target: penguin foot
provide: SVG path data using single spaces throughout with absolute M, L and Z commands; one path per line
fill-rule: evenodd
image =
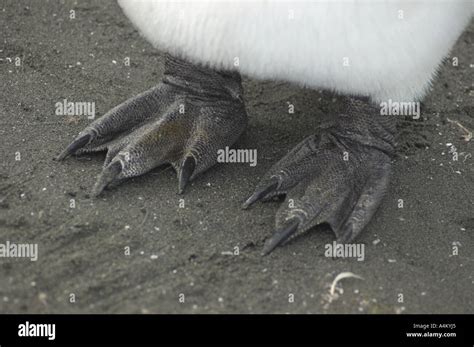
M 320 129 L 318 133 L 305 139 L 269 170 L 252 194 L 243 205 L 244 209 L 257 201 L 267 201 L 276 196 L 286 195 L 285 200 L 276 214 L 276 228 L 273 236 L 266 241 L 262 254 L 268 254 L 278 246 L 319 224 L 326 223 L 330 225 L 336 236 L 338 242 L 344 243 L 351 242 L 358 235 L 371 219 L 381 202 L 388 185 L 391 168 L 391 158 L 394 152 L 395 119 L 391 116 L 382 116 L 379 109 L 373 106 L 366 100 L 354 99 L 350 98 L 346 112 L 334 118 L 334 123 L 328 127 Z
M 62 160 L 69 156 L 98 151 L 107 151 L 103 169 L 93 189 L 93 195 L 97 196 L 109 185 L 131 177 L 141 175 L 163 164 L 171 164 L 177 172 L 179 183 L 179 192 L 182 193 L 187 183 L 217 162 L 217 151 L 233 144 L 245 129 L 247 122 L 247 116 L 242 96 L 241 77 L 236 73 L 221 73 L 174 58 L 168 55 L 165 62 L 165 73 L 161 83 L 155 87 L 117 106 L 85 128 L 76 138 L 56 159 Z

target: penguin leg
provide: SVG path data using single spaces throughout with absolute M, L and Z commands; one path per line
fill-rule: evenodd
M 247 116 L 242 96 L 243 92 L 240 75 L 233 72 L 225 73 L 194 65 L 167 55 L 165 62 L 165 72 L 161 83 L 149 90 L 117 106 L 87 126 L 56 159 L 62 160 L 71 155 L 97 151 L 107 151 L 103 169 L 93 189 L 93 195 L 97 196 L 109 185 L 127 178 L 141 175 L 163 164 L 171 164 L 177 172 L 179 183 L 179 192 L 182 193 L 187 183 L 217 162 L 217 150 L 233 144 L 243 132 L 247 123 Z
M 269 170 L 242 208 L 246 208 L 258 200 L 267 201 L 276 196 L 287 195 L 276 215 L 276 230 L 271 238 L 266 241 L 263 253 L 268 254 L 276 247 L 319 224 L 328 223 L 336 235 L 338 242 L 344 243 L 351 242 L 358 235 L 371 219 L 381 202 L 388 185 L 391 168 L 391 159 L 394 153 L 394 137 L 396 122 L 394 116 L 381 116 L 379 108 L 370 104 L 367 100 L 350 98 L 345 112 L 334 118 L 334 123 L 322 129 L 316 134 L 305 139 Z

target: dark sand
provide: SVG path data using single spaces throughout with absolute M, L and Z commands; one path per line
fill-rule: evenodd
M 39 259 L 35 262 L 22 258 L 0 258 L 0 312 L 17 313 L 164 313 L 281 312 L 302 313 L 474 313 L 474 213 L 473 141 L 461 140 L 462 130 L 448 118 L 474 130 L 474 65 L 474 23 L 459 39 L 451 55 L 459 58 L 459 66 L 454 67 L 449 59 L 444 62 L 431 91 L 424 101 L 424 122 L 403 122 L 400 128 L 400 143 L 389 192 L 381 208 L 358 241 L 366 245 L 365 260 L 325 258 L 324 246 L 335 238 L 330 230 L 322 226 L 298 238 L 266 257 L 260 255 L 264 240 L 272 233 L 278 202 L 260 204 L 248 211 L 241 210 L 240 205 L 269 167 L 306 136 L 310 135 L 322 119 L 336 112 L 341 102 L 329 94 L 279 83 L 245 80 L 246 98 L 250 121 L 248 130 L 237 144 L 238 148 L 256 148 L 259 154 L 257 167 L 242 164 L 221 164 L 202 175 L 186 190 L 185 208 L 180 209 L 175 172 L 160 169 L 108 191 L 99 199 L 89 199 L 88 195 L 102 166 L 103 154 L 74 158 L 59 164 L 53 159 L 89 121 L 83 117 L 56 117 L 54 104 L 66 98 L 71 101 L 94 101 L 99 115 L 124 100 L 156 84 L 161 77 L 163 56 L 139 36 L 114 1 L 46 1 L 3 0 L 0 6 L 0 122 L 0 242 L 38 243 Z M 329 304 L 327 296 L 330 284 L 336 275 L 349 270 L 365 279 L 344 279 L 337 285 L 344 290 Z M 453 161 L 447 143 L 454 144 L 460 160 Z M 22 57 L 22 65 L 18 68 L 6 58 Z M 287 114 L 288 100 L 296 106 L 295 115 Z M 240 255 L 225 255 L 236 246 L 240 248 Z M 124 57 L 131 57 L 131 67 L 123 66 Z M 459 255 L 453 255 L 453 242 L 459 246 Z M 76 19 L 69 20 L 70 9 L 76 10 Z M 178 303 L 179 293 L 185 293 L 185 303 Z M 397 208 L 398 199 L 404 199 L 404 209 Z M 130 246 L 131 256 L 124 256 L 125 246 Z M 68 207 L 73 197 L 77 204 L 75 209 Z M 404 303 L 397 302 L 399 293 L 404 294 Z M 15 161 L 15 152 L 21 152 L 21 161 Z M 294 294 L 294 303 L 288 302 L 289 294 Z M 70 293 L 75 294 L 75 303 L 70 302 Z

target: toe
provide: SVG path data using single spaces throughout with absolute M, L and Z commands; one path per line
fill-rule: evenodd
M 243 130 L 245 122 L 237 117 L 231 117 L 229 108 L 214 108 L 212 112 L 213 117 L 203 110 L 202 105 L 187 103 L 186 113 L 181 112 L 181 106 L 185 101 L 177 100 L 157 120 L 145 123 L 127 135 L 117 139 L 107 145 L 108 152 L 106 157 L 104 170 L 97 182 L 107 181 L 102 176 L 109 177 L 109 167 L 118 160 L 121 164 L 121 172 L 115 179 L 128 178 L 141 175 L 163 164 L 169 164 L 176 170 L 178 178 L 178 192 L 183 193 L 188 183 L 194 179 L 197 174 L 206 170 L 217 162 L 217 149 L 227 145 L 232 145 Z M 98 183 L 97 193 L 102 192 L 106 185 Z M 215 115 L 219 115 L 220 122 L 215 121 Z M 239 128 L 239 132 L 235 132 L 235 128 Z M 227 118 L 223 119 L 227 114 Z
M 304 140 L 278 162 L 272 166 L 258 184 L 251 196 L 243 203 L 242 208 L 246 209 L 258 201 L 267 201 L 276 196 L 286 194 L 288 190 L 295 186 L 305 177 L 316 169 L 316 162 L 312 159 L 317 155 L 312 149 L 315 143 L 318 139 L 314 136 L 310 136 Z
M 183 193 L 193 174 L 196 166 L 196 161 L 193 156 L 187 156 L 182 162 L 182 164 L 178 170 L 178 174 L 179 194 Z
M 92 141 L 95 136 L 93 131 L 86 131 L 81 133 L 80 133 L 73 142 L 69 145 L 57 156 L 56 160 L 60 161 L 63 160 L 71 155 L 75 153 L 80 149 L 87 145 Z
M 266 255 L 273 251 L 277 246 L 283 243 L 289 239 L 297 232 L 300 222 L 297 218 L 293 218 L 285 222 L 285 223 L 281 228 L 277 229 L 274 233 L 270 238 L 266 240 L 262 253 L 262 255 Z
M 94 189 L 95 196 L 99 194 L 110 184 L 122 179 L 140 175 L 162 164 L 171 164 L 177 172 L 179 181 L 179 193 L 183 192 L 188 183 L 201 173 L 217 163 L 218 151 L 232 145 L 243 132 L 248 121 L 242 96 L 241 77 L 236 73 L 224 73 L 166 56 L 165 71 L 162 82 L 155 87 L 119 105 L 86 127 L 58 157 L 59 161 L 73 154 L 107 150 L 107 154 L 102 172 Z
M 354 240 L 369 222 L 377 210 L 381 203 L 389 184 L 390 168 L 390 162 L 386 162 L 375 170 L 372 175 L 367 181 L 351 213 L 344 223 L 338 228 L 333 228 L 337 238 L 338 243 L 348 243 Z
M 117 179 L 118 179 L 121 174 L 122 170 L 122 165 L 119 159 L 111 163 L 103 169 L 102 173 L 100 174 L 92 191 L 92 196 L 95 197 L 99 196 L 106 187 L 112 183 Z
M 348 162 L 335 160 L 325 163 L 324 168 L 320 167 L 315 174 L 308 176 L 287 192 L 286 197 L 276 214 L 274 235 L 265 243 L 264 252 L 266 255 L 277 247 L 320 224 L 327 223 L 336 235 L 338 242 L 351 242 L 367 224 L 375 213 L 381 202 L 388 185 L 390 170 L 390 160 L 382 153 L 377 159 L 369 156 L 360 161 Z
M 103 150 L 108 147 L 107 142 L 113 139 L 120 134 L 129 132 L 143 122 L 150 118 L 155 114 L 161 112 L 165 106 L 170 104 L 173 96 L 170 88 L 165 84 L 161 83 L 156 86 L 130 99 L 115 107 L 99 118 L 89 124 L 57 158 L 57 160 L 62 160 L 71 155 L 78 153 L 78 151 L 86 152 Z
M 261 183 L 260 184 L 252 195 L 242 204 L 242 209 L 246 209 L 256 202 L 274 194 L 274 193 L 278 191 L 279 184 L 279 180 L 277 178 L 273 177 L 271 179 L 265 182 Z

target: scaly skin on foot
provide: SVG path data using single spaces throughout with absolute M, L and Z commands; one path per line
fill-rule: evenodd
M 165 72 L 162 81 L 156 86 L 117 106 L 85 128 L 67 148 L 58 156 L 57 160 L 62 160 L 71 155 L 97 151 L 107 151 L 103 169 L 93 189 L 93 195 L 97 196 L 109 185 L 127 178 L 141 175 L 163 164 L 171 164 L 177 172 L 179 183 L 179 192 L 182 193 L 187 183 L 216 163 L 218 149 L 230 146 L 236 141 L 245 129 L 247 121 L 240 75 L 232 72 L 226 73 L 191 64 L 167 54 L 165 64 Z
M 338 242 L 345 243 L 353 241 L 371 219 L 381 202 L 388 185 L 391 168 L 391 158 L 394 152 L 394 135 L 396 122 L 394 116 L 382 116 L 379 109 L 365 100 L 349 98 L 346 112 L 335 117 L 332 126 L 322 129 L 316 134 L 305 139 L 270 169 L 258 185 L 255 191 L 244 204 L 244 209 L 259 200 L 266 201 L 275 196 L 286 194 L 286 198 L 276 214 L 276 230 L 272 237 L 266 241 L 263 253 L 268 254 L 279 245 L 321 223 L 328 223 L 336 234 Z
M 167 55 L 165 65 L 165 73 L 161 83 L 147 91 L 117 106 L 85 128 L 57 158 L 61 160 L 71 155 L 97 151 L 107 151 L 103 169 L 93 189 L 93 195 L 97 196 L 109 185 L 130 177 L 141 175 L 162 164 L 171 164 L 177 172 L 179 183 L 179 192 L 182 193 L 187 183 L 217 162 L 217 151 L 234 143 L 245 129 L 247 122 L 241 79 L 238 73 L 219 72 L 183 61 Z M 351 242 L 368 223 L 380 204 L 388 185 L 394 146 L 395 118 L 380 115 L 380 110 L 367 100 L 348 98 L 347 111 L 334 116 L 332 125 L 319 129 L 318 133 L 305 139 L 270 169 L 258 185 L 254 193 L 244 204 L 244 209 L 259 200 L 266 201 L 277 195 L 286 195 L 286 199 L 276 214 L 276 232 L 265 244 L 264 254 L 268 254 L 279 245 L 321 223 L 328 223 L 336 234 L 338 242 Z

